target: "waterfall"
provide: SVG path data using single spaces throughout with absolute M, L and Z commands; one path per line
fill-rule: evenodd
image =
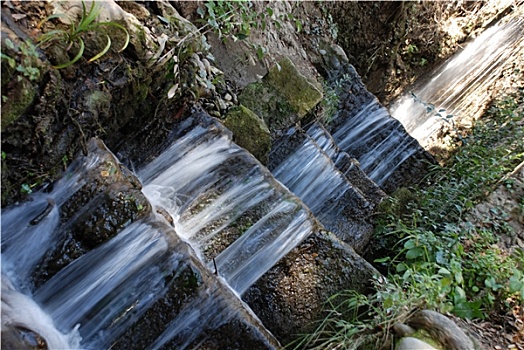
M 218 327 L 234 317 L 246 317 L 247 306 L 236 300 L 271 267 L 312 232 L 314 224 L 311 214 L 301 201 L 282 187 L 263 166 L 244 150 L 232 143 L 230 133 L 211 118 L 203 114 L 193 117 L 197 122 L 210 124 L 203 126 L 178 127 L 179 137 L 161 154 L 138 173 L 144 184 L 143 191 L 150 201 L 156 214 L 132 223 L 111 239 L 76 259 L 35 290 L 28 280 L 35 266 L 58 241 L 61 206 L 83 185 L 84 174 L 97 164 L 97 153 L 74 164 L 62 181 L 58 182 L 50 193 L 35 193 L 31 202 L 3 212 L 2 229 L 5 233 L 2 238 L 3 286 L 7 284 L 7 276 L 14 276 L 24 288 L 23 292 L 6 290 L 6 300 L 12 308 L 5 307 L 6 312 L 30 307 L 48 323 L 51 329 L 32 328 L 29 320 L 27 326 L 44 338 L 48 345 L 66 342 L 62 347 L 97 349 L 113 346 L 137 320 L 142 320 L 152 307 L 171 295 L 179 286 L 165 276 L 178 276 L 188 271 L 195 271 L 201 280 L 178 313 L 162 322 L 148 346 L 155 350 L 173 341 L 180 350 L 190 345 L 203 331 Z M 13 305 L 13 300 L 20 300 L 23 305 Z M 94 199 L 88 205 L 98 205 Z M 68 334 L 77 335 L 69 340 Z
M 418 152 L 416 141 L 407 136 L 402 126 L 394 121 L 390 116 L 388 110 L 379 103 L 377 99 L 373 98 L 366 104 L 361 106 L 359 110 L 337 129 L 333 136 L 340 148 L 355 156 L 360 162 L 360 166 L 374 182 L 382 186 L 397 169 L 409 158 Z
M 108 162 L 101 152 L 91 149 L 89 155 L 73 162 L 62 179 L 51 188 L 31 195 L 29 202 L 2 211 L 2 332 L 12 332 L 15 336 L 28 332 L 44 340 L 48 348 L 97 349 L 160 348 L 197 348 L 217 330 L 238 321 L 250 337 L 258 337 L 264 348 L 273 349 L 279 346 L 242 299 L 249 294 L 248 290 L 282 258 L 283 263 L 273 270 L 291 269 L 287 255 L 311 265 L 291 266 L 296 270 L 309 266 L 322 265 L 325 269 L 341 265 L 340 274 L 351 275 L 350 268 L 362 261 L 350 261 L 367 242 L 372 229 L 367 220 L 385 194 L 378 185 L 391 190 L 399 186 L 399 169 L 406 168 L 401 175 L 411 180 L 422 173 L 410 161 L 421 153 L 421 147 L 370 93 L 360 86 L 357 90 L 348 89 L 330 132 L 317 123 L 286 137 L 295 140 L 292 148 L 282 150 L 282 157 L 272 168 L 274 175 L 246 151 L 233 143 L 231 133 L 217 120 L 198 110 L 186 119 L 177 121 L 163 151 L 138 171 L 143 193 L 151 204 L 152 212 L 112 227 L 114 234 L 97 238 L 92 247 L 80 249 L 49 279 L 36 283 L 35 272 L 65 241 L 64 235 L 72 235 L 67 244 L 75 244 L 75 233 L 65 231 L 83 229 L 74 222 L 101 203 L 109 186 L 101 185 L 88 174 L 102 162 Z M 522 44 L 522 18 L 493 27 L 438 72 L 426 88 L 414 92 L 417 98 L 437 104 L 451 113 L 466 113 L 479 104 L 468 97 L 473 90 L 485 90 L 484 85 L 493 80 L 511 50 Z M 404 105 L 409 98 L 395 108 L 396 116 L 416 135 L 421 117 Z M 64 215 L 75 195 L 86 184 L 100 188 L 86 194 L 84 209 Z M 311 300 L 333 291 L 315 280 Z M 290 277 L 299 279 L 310 270 L 303 270 Z M 480 64 L 463 64 L 468 57 Z M 115 187 L 125 195 L 127 187 Z M 337 275 L 335 283 L 347 281 Z M 453 81 L 448 87 L 441 81 Z M 307 260 L 301 254 L 307 249 Z M 324 239 L 330 243 L 320 247 Z M 488 49 L 495 42 L 497 49 Z M 354 79 L 349 84 L 361 84 Z M 469 79 L 450 79 L 459 76 Z
M 294 193 L 301 197 L 302 199 L 321 221 L 323 216 L 334 214 L 338 215 L 342 209 L 339 201 L 347 195 L 354 196 L 356 201 L 364 202 L 366 201 L 358 191 L 348 181 L 326 154 L 318 150 L 318 146 L 310 139 L 305 139 L 302 145 L 289 157 L 284 161 L 273 171 L 276 177 L 281 181 Z
M 224 128 L 215 124 L 206 127 L 196 126 L 190 130 L 152 162 L 138 173 L 145 185 L 144 192 L 153 204 L 165 208 L 175 220 L 175 227 L 178 234 L 203 254 L 202 258 L 212 269 L 216 263 L 218 272 L 237 293 L 241 294 L 275 263 L 311 233 L 312 225 L 308 211 L 292 196 L 286 195 L 280 185 L 273 180 L 270 173 L 243 150 L 232 143 Z M 231 228 L 241 216 L 254 219 L 241 226 L 244 231 L 236 234 L 240 238 L 232 236 Z
M 489 89 L 499 76 L 506 61 L 517 52 L 524 50 L 524 19 L 518 15 L 510 20 L 496 24 L 487 29 L 464 48 L 429 75 L 432 78 L 414 86 L 411 93 L 405 94 L 392 104 L 391 109 L 392 116 L 401 122 L 412 136 L 422 143 L 427 143 L 428 138 L 445 125 L 446 116 L 453 116 L 451 120 L 465 117 L 473 119 L 479 117 L 490 94 Z M 440 111 L 441 116 L 435 115 Z
M 169 260 L 167 253 L 167 244 L 161 232 L 146 223 L 137 222 L 124 230 L 116 237 L 102 246 L 84 255 L 69 265 L 35 292 L 34 298 L 49 314 L 55 321 L 56 325 L 60 330 L 69 331 L 80 325 L 79 331 L 84 341 L 89 340 L 104 327 L 106 333 L 105 337 L 110 339 L 115 338 L 107 332 L 108 323 L 116 318 L 125 309 L 135 303 L 143 307 L 150 295 L 162 287 L 163 277 L 163 270 L 157 265 L 163 260 Z
M 2 273 L 1 301 L 2 331 L 2 337 L 6 337 L 9 332 L 15 332 L 15 340 L 17 331 L 21 330 L 25 331 L 29 330 L 44 338 L 49 349 L 78 349 L 80 339 L 76 330 L 74 329 L 67 333 L 63 333 L 57 330 L 51 317 L 43 311 L 39 305 L 29 296 L 17 290 L 14 285 L 7 276 Z M 5 344 L 6 339 L 2 339 L 2 345 L 17 347 L 22 346 L 18 342 L 13 344 Z
M 77 160 L 68 168 L 62 179 L 57 182 L 49 193 L 40 192 L 33 195 L 30 202 L 3 211 L 1 224 L 2 234 L 2 271 L 10 276 L 22 288 L 28 288 L 25 282 L 37 263 L 43 256 L 58 240 L 58 234 L 56 230 L 59 219 L 59 209 L 84 182 L 83 175 L 93 167 L 98 162 L 98 154 L 92 154 L 88 157 Z

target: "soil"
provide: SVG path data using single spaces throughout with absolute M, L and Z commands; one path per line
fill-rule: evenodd
M 248 41 L 223 43 L 214 33 L 208 33 L 208 43 L 229 84 L 237 91 L 266 74 L 267 69 L 284 57 L 290 57 L 302 73 L 322 80 L 318 73 L 323 73 L 322 50 L 336 42 L 342 47 L 370 90 L 386 105 L 430 68 L 439 64 L 484 29 L 511 9 L 511 2 L 458 2 L 389 2 L 270 2 L 276 16 L 291 13 L 301 24 L 300 32 L 292 22 L 287 22 L 277 31 L 275 22 L 270 22 L 266 31 L 254 31 Z M 150 145 L 158 145 L 152 138 L 161 139 L 167 137 L 171 118 L 179 118 L 191 108 L 194 100 L 182 98 L 170 104 L 161 101 L 167 85 L 163 75 L 153 74 L 136 61 L 136 54 L 132 48 L 123 54 L 112 52 L 94 64 L 82 62 L 60 71 L 49 68 L 48 53 L 39 51 L 38 66 L 45 67 L 38 81 L 28 81 L 38 92 L 19 118 L 2 130 L 2 207 L 24 200 L 26 195 L 21 189 L 25 185 L 34 190 L 44 187 L 59 178 L 64 168 L 78 153 L 83 152 L 90 136 L 100 136 L 113 152 L 124 151 L 123 140 L 135 140 L 135 155 Z M 491 319 L 477 322 L 458 321 L 484 341 L 487 348 L 524 349 L 524 311 L 517 304 L 511 314 L 493 315 Z M 2 1 L 2 17 L 14 23 L 13 33 L 21 39 L 36 38 L 40 33 L 38 23 L 52 12 L 44 2 L 11 1 Z M 176 2 L 174 6 L 186 18 L 196 23 L 196 10 L 203 2 Z M 4 78 L 6 62 L 2 59 L 2 95 L 6 95 L 16 85 Z M 162 22 L 155 17 L 147 26 L 162 32 Z M 102 99 L 94 103 L 88 92 L 94 89 L 101 92 Z M 145 3 L 145 8 L 157 15 L 161 14 L 156 3 Z M 260 60 L 252 46 L 264 47 L 266 53 Z M 258 2 L 253 5 L 260 11 L 268 7 L 268 3 Z M 142 7 L 127 6 L 139 16 Z

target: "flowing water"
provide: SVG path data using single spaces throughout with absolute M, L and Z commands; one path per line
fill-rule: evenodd
M 500 76 L 502 69 L 515 53 L 524 51 L 524 18 L 517 16 L 508 21 L 496 24 L 486 30 L 475 39 L 462 50 L 429 75 L 431 79 L 414 86 L 411 92 L 404 95 L 399 100 L 392 104 L 391 111 L 392 116 L 401 122 L 410 134 L 424 145 L 430 136 L 455 119 L 474 119 L 480 116 L 486 103 L 489 99 L 489 89 Z
M 392 122 L 386 109 L 374 98 L 358 107 L 330 138 L 316 127 L 309 128 L 309 138 L 274 172 L 302 201 L 274 179 L 270 172 L 244 150 L 232 143 L 230 133 L 217 121 L 199 114 L 181 123 L 174 132 L 174 142 L 154 160 L 138 172 L 144 186 L 143 191 L 153 206 L 153 214 L 127 226 L 113 238 L 75 260 L 38 288 L 31 284 L 31 274 L 37 265 L 60 241 L 60 208 L 84 183 L 85 175 L 99 160 L 96 153 L 75 162 L 63 178 L 51 190 L 34 194 L 28 203 L 2 212 L 2 328 L 29 329 L 44 338 L 49 348 L 128 348 L 132 346 L 154 349 L 166 347 L 181 349 L 191 346 L 205 333 L 218 328 L 236 317 L 255 319 L 239 297 L 277 262 L 313 232 L 317 223 L 303 201 L 319 216 L 338 216 L 339 204 L 350 198 L 366 207 L 366 199 L 336 166 L 340 149 L 360 159 L 360 166 L 376 183 L 381 184 L 416 151 L 413 139 L 405 137 L 401 126 Z M 481 63 L 467 65 L 457 57 L 437 74 L 431 84 L 439 92 L 415 91 L 417 97 L 439 105 L 451 113 L 459 109 L 462 114 L 477 103 L 466 98 L 472 90 L 482 90 L 482 86 L 493 80 L 511 48 L 522 43 L 522 18 L 490 29 L 472 44 L 482 53 L 462 53 L 470 60 Z M 194 289 L 186 295 L 172 293 L 183 285 L 179 279 L 184 273 L 194 277 Z M 408 129 L 415 133 L 420 123 L 418 113 L 414 118 L 403 119 Z M 136 339 L 135 324 L 142 325 L 143 335 Z M 407 116 L 406 107 L 395 108 L 401 116 Z M 451 87 L 441 87 L 441 81 L 454 81 Z M 161 318 L 151 311 L 165 308 Z M 442 100 L 432 99 L 436 95 L 448 96 Z M 497 42 L 497 49 L 488 49 L 493 42 Z M 462 82 L 456 76 L 471 78 Z M 153 322 L 161 323 L 156 329 Z
M 391 175 L 408 159 L 419 151 L 417 142 L 406 135 L 403 127 L 391 117 L 387 109 L 381 105 L 375 97 L 368 102 L 364 104 L 334 132 L 333 137 L 339 147 L 360 161 L 360 167 L 374 182 L 381 186 L 385 184 Z
M 204 127 L 179 128 L 180 138 L 152 162 L 140 171 L 139 175 L 145 185 L 143 191 L 150 200 L 155 211 L 162 211 L 168 215 L 145 218 L 130 225 L 109 241 L 76 259 L 35 291 L 27 279 L 41 258 L 58 243 L 59 208 L 81 186 L 84 175 L 98 161 L 95 156 L 78 163 L 50 193 L 36 193 L 27 204 L 2 213 L 2 253 L 3 285 L 10 286 L 5 292 L 4 327 L 16 319 L 16 310 L 33 309 L 34 315 L 46 315 L 41 319 L 49 324 L 51 330 L 40 328 L 37 323 L 33 329 L 45 338 L 49 345 L 59 342 L 70 342 L 66 345 L 53 345 L 54 348 L 78 347 L 78 339 L 82 339 L 80 346 L 93 349 L 109 347 L 138 319 L 173 287 L 166 282 L 166 276 L 177 275 L 188 266 L 186 261 L 193 259 L 186 246 L 190 243 L 207 267 L 194 261 L 192 265 L 203 276 L 217 274 L 221 283 L 206 282 L 197 291 L 197 295 L 171 320 L 166 320 L 162 333 L 148 345 L 155 350 L 173 341 L 180 350 L 189 345 L 203 330 L 216 328 L 238 313 L 238 309 L 247 306 L 231 307 L 236 299 L 271 267 L 312 232 L 314 224 L 309 210 L 294 196 L 273 179 L 270 173 L 247 152 L 232 143 L 230 133 L 215 121 Z M 30 321 L 20 320 L 17 324 L 30 328 Z M 11 275 L 19 283 L 15 287 L 6 277 Z
M 310 214 L 294 196 L 287 194 L 266 169 L 240 148 L 233 144 L 226 133 L 216 131 L 220 126 L 215 125 L 205 127 L 195 126 L 141 171 L 139 175 L 145 185 L 144 191 L 152 203 L 166 209 L 175 220 L 175 227 L 178 234 L 204 254 L 201 258 L 212 266 L 212 258 L 220 274 L 237 293 L 241 294 L 275 263 L 312 232 L 312 223 Z M 241 216 L 251 218 L 250 222 L 244 223 L 241 228 L 245 232 L 233 233 L 230 229 Z M 213 247 L 213 253 L 206 254 L 209 247 Z M 222 247 L 217 241 L 229 242 Z

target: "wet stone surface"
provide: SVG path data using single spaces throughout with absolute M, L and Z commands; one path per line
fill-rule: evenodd
M 36 269 L 33 278 L 35 286 L 41 285 L 78 257 L 108 241 L 129 224 L 148 215 L 151 211 L 151 206 L 144 195 L 140 190 L 141 186 L 138 179 L 128 170 L 124 168 L 99 140 L 92 139 L 90 143 L 90 156 L 96 160 L 97 164 L 87 172 L 82 180 L 86 183 L 60 207 L 61 224 L 58 228 L 59 234 L 62 238 L 54 250 L 47 253 Z
M 313 330 L 314 322 L 322 318 L 325 300 L 340 291 L 350 289 L 363 292 L 369 287 L 369 282 L 376 270 L 344 243 L 340 241 L 331 234 L 323 230 L 319 230 L 306 239 L 272 268 L 254 285 L 246 292 L 243 298 L 266 326 L 280 341 L 284 346 L 293 340 L 299 335 Z

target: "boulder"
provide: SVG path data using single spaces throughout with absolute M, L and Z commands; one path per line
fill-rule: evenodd
M 301 74 L 289 59 L 285 58 L 276 66 L 271 69 L 261 82 L 255 82 L 248 85 L 246 87 L 239 96 L 240 103 L 253 111 L 260 117 L 264 119 L 271 132 L 278 132 L 288 128 L 304 117 L 307 113 L 321 101 L 323 96 L 322 89 L 315 83 L 311 81 Z
M 395 348 L 395 350 L 437 350 L 437 349 L 425 342 L 416 338 L 410 337 L 403 337 L 398 343 Z
M 244 148 L 254 155 L 258 160 L 264 164 L 267 164 L 271 145 L 271 135 L 263 119 L 259 118 L 256 114 L 244 106 L 241 105 L 233 108 L 227 113 L 224 123 L 233 133 L 233 141 L 240 146 Z

